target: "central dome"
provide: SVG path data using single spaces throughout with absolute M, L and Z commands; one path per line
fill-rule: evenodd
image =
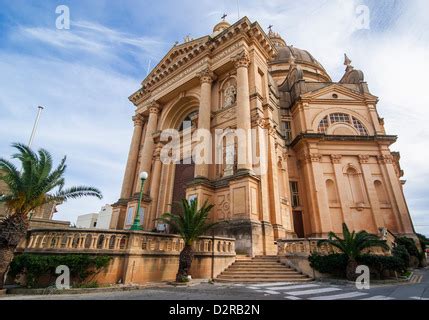
M 213 37 L 219 34 L 223 31 L 227 29 L 232 25 L 223 19 L 222 21 L 215 25 L 213 29 L 213 32 L 212 37 Z
M 289 71 L 292 63 L 299 65 L 304 69 L 304 73 L 308 81 L 332 81 L 323 66 L 316 60 L 312 54 L 305 50 L 297 48 L 291 45 L 288 45 L 284 39 L 277 33 L 270 30 L 268 35 L 272 43 L 277 50 L 278 54 L 270 63 L 273 67 L 273 73 L 275 73 L 277 78 L 282 78 L 281 74 Z

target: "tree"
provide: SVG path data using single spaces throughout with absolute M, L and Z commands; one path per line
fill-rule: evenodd
M 363 250 L 368 248 L 375 247 L 379 247 L 383 249 L 388 250 L 389 248 L 385 240 L 380 240 L 376 235 L 368 233 L 365 231 L 361 231 L 357 233 L 354 230 L 351 234 L 348 227 L 344 222 L 343 227 L 343 239 L 334 233 L 330 232 L 327 240 L 320 240 L 317 245 L 320 246 L 327 244 L 339 249 L 342 252 L 347 255 L 348 261 L 346 271 L 346 275 L 348 280 L 354 281 L 356 278 L 356 269 L 358 265 L 357 258 L 361 256 Z
M 50 202 L 65 202 L 70 199 L 74 199 L 86 196 L 92 196 L 102 199 L 102 195 L 100 191 L 94 187 L 80 186 L 64 189 L 65 182 L 64 175 L 66 168 L 66 157 L 63 158 L 58 166 L 54 168 L 51 154 L 46 149 L 41 149 L 35 152 L 25 145 L 17 143 L 11 144 L 18 152 L 12 155 L 12 159 L 16 159 L 20 161 L 22 167 L 21 171 L 11 162 L 0 157 L 0 180 L 6 184 L 7 189 L 6 193 L 0 196 L 0 202 L 4 203 L 6 208 L 7 216 L 0 224 L 0 289 L 3 288 L 5 274 L 14 256 L 14 252 L 19 243 L 25 238 L 28 227 L 28 220 L 34 210 Z
M 190 270 L 194 254 L 192 246 L 195 240 L 196 240 L 218 223 L 207 223 L 207 219 L 210 212 L 214 206 L 205 202 L 199 210 L 198 207 L 198 200 L 196 199 L 189 202 L 185 199 L 182 199 L 181 204 L 182 210 L 179 214 L 165 213 L 157 220 L 167 224 L 172 228 L 178 232 L 183 239 L 185 245 L 179 256 L 179 265 L 178 272 L 176 276 L 176 281 L 181 282 L 186 281 Z

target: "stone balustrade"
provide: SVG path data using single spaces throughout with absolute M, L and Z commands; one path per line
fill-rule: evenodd
M 283 239 L 277 241 L 278 251 L 278 256 L 308 256 L 313 253 L 317 253 L 323 255 L 333 254 L 336 253 L 340 253 L 340 250 L 328 244 L 324 244 L 318 247 L 318 242 L 324 239 L 312 238 L 306 239 Z M 364 249 L 364 253 L 369 253 L 379 255 L 390 255 L 390 250 L 386 251 L 382 249 L 377 247 Z M 387 241 L 390 248 L 391 248 L 390 240 L 382 239 Z
M 102 230 L 88 229 L 40 229 L 40 230 L 29 230 L 24 252 L 38 252 L 81 253 L 128 254 L 131 250 L 133 254 L 179 254 L 184 247 L 184 242 L 182 238 L 176 235 L 172 235 L 135 231 Z M 193 243 L 193 248 L 196 255 L 235 255 L 235 239 L 216 237 L 201 237 Z
M 277 241 L 278 249 L 278 254 L 281 256 L 296 255 L 307 256 L 313 253 L 328 254 L 337 253 L 339 250 L 327 244 L 325 244 L 319 247 L 317 244 L 322 239 L 310 238 L 308 239 L 283 239 Z

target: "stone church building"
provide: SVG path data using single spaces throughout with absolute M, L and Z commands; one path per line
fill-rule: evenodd
M 215 206 L 211 213 L 212 221 L 228 221 L 217 226 L 214 234 L 236 238 L 236 252 L 254 255 L 277 254 L 275 240 L 289 238 L 325 238 L 330 231 L 341 233 L 343 221 L 352 229 L 377 233 L 381 227 L 394 233 L 414 237 L 415 233 L 403 191 L 403 172 L 399 164 L 400 156 L 389 148 L 398 137 L 386 134 L 383 120 L 377 110 L 378 98 L 370 92 L 362 71 L 355 69 L 347 55 L 345 61 L 346 69 L 342 79 L 335 83 L 324 68 L 309 52 L 291 46 L 278 34 L 269 29 L 268 35 L 259 24 L 246 17 L 231 25 L 224 20 L 215 26 L 212 34 L 194 40 L 188 37 L 183 44 L 175 44 L 141 84 L 141 88 L 128 98 L 135 105 L 134 128 L 120 199 L 114 206 L 111 229 L 129 229 L 136 214 L 140 188 L 139 173 L 145 171 L 150 174 L 143 191 L 141 221 L 144 231 L 157 230 L 156 218 L 163 213 L 176 210 L 172 204 L 184 198 L 198 198 L 200 203 L 206 199 Z M 253 129 L 257 134 L 250 142 L 214 145 L 213 149 L 221 149 L 222 157 L 235 159 L 242 153 L 260 154 L 264 139 L 267 171 L 259 175 L 253 163 L 193 163 L 186 152 L 181 151 L 181 163 L 162 163 L 160 154 L 166 142 L 161 140 L 161 131 L 174 128 L 184 133 L 185 129 L 192 132 L 198 129 L 214 130 Z M 181 143 L 192 147 L 196 143 L 183 134 Z

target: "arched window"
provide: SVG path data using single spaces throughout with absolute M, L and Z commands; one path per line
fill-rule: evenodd
M 340 113 L 333 113 L 335 114 L 331 114 L 330 117 L 331 124 L 340 123 L 351 123 L 350 117 L 348 114 Z
M 355 128 L 359 133 L 359 134 L 363 136 L 367 136 L 368 134 L 368 132 L 364 125 L 362 124 L 360 120 L 359 120 L 354 117 L 352 117 L 353 121 L 353 124 Z
M 368 131 L 362 123 L 362 122 L 355 117 L 344 113 L 333 113 L 328 116 L 324 117 L 320 122 L 318 128 L 318 132 L 322 134 L 326 134 L 328 129 L 331 125 L 339 123 L 343 123 L 351 125 L 358 131 L 359 135 L 363 136 L 367 136 L 368 135 Z
M 183 131 L 184 129 L 188 129 L 192 127 L 192 123 L 195 118 L 195 117 L 198 113 L 199 112 L 195 111 L 191 113 L 183 120 L 179 129 L 179 131 Z
M 326 117 L 322 119 L 319 125 L 318 130 L 319 133 L 326 133 L 326 132 L 330 125 L 328 118 L 328 116 L 326 116 Z

